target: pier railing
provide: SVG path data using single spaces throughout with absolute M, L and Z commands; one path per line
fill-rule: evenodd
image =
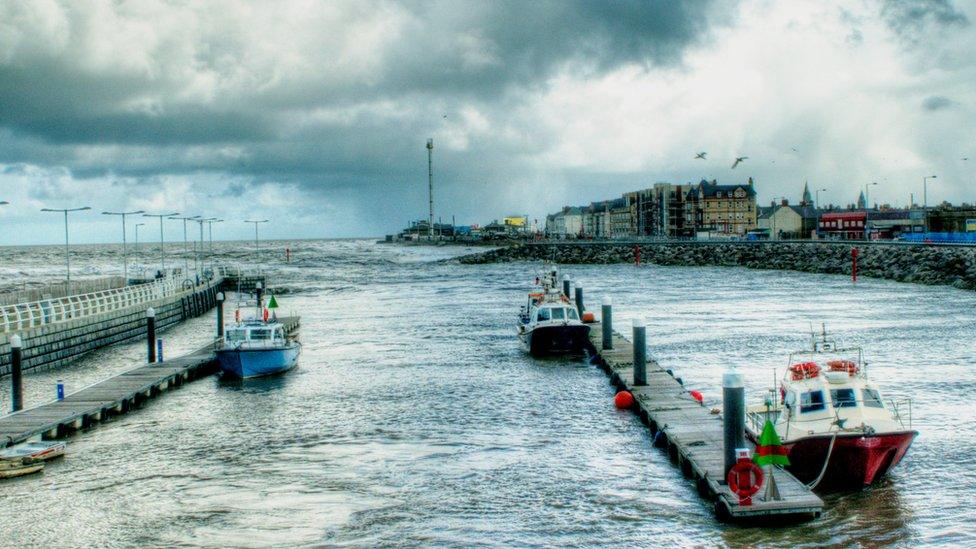
M 194 280 L 185 279 L 165 278 L 148 283 L 89 293 L 2 306 L 0 310 L 0 333 L 8 333 L 56 323 L 79 319 L 98 314 L 121 310 L 140 305 L 147 305 L 157 300 L 188 293 L 210 283 L 208 279 L 201 277 Z

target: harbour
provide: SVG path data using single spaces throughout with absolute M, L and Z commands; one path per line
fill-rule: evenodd
M 282 264 L 279 252 L 287 243 L 272 243 L 257 263 L 282 292 L 285 311 L 301 311 L 304 353 L 297 369 L 279 377 L 230 384 L 211 376 L 169 392 L 138 410 L 69 437 L 69 455 L 39 476 L 0 483 L 0 496 L 17 503 L 30 485 L 32 507 L 0 516 L 17 533 L 53 540 L 85 524 L 118 525 L 111 531 L 85 530 L 81 543 L 97 544 L 106 541 L 250 545 L 273 539 L 298 544 L 477 543 L 495 539 L 510 544 L 578 544 L 672 542 L 676 544 L 879 543 L 903 538 L 932 543 L 968 540 L 955 517 L 966 517 L 967 481 L 947 485 L 922 471 L 937 466 L 944 475 L 964 479 L 974 444 L 957 422 L 946 422 L 950 388 L 929 378 L 929 371 L 973 382 L 966 365 L 969 310 L 976 302 L 966 291 L 866 279 L 854 285 L 844 276 L 708 267 L 573 265 L 567 270 L 585 288 L 589 308 L 598 308 L 601 296 L 613 296 L 616 327 L 627 330 L 635 317 L 646 320 L 648 355 L 704 395 L 707 409 L 721 404 L 721 374 L 733 361 L 744 374 L 748 400 L 769 385 L 773 366 L 783 367 L 781 351 L 805 343 L 812 319 L 829 318 L 839 337 L 863 345 L 888 394 L 915 396 L 919 437 L 904 462 L 879 484 L 861 492 L 824 495 L 821 518 L 784 529 L 745 528 L 717 521 L 713 506 L 654 443 L 648 428 L 630 411 L 616 411 L 605 373 L 581 359 L 529 358 L 511 333 L 511 312 L 524 296 L 527 274 L 541 264 L 530 262 L 466 266 L 451 260 L 467 249 L 391 248 L 362 241 L 321 241 L 294 245 L 291 264 Z M 26 375 L 28 404 L 52 399 L 57 376 L 80 388 L 146 359 L 144 340 L 97 351 L 60 371 L 41 370 Z M 167 330 L 167 353 L 174 358 L 205 346 L 215 329 L 212 312 Z M 68 500 L 90 503 L 76 513 L 56 513 L 57 521 L 33 505 L 53 508 Z M 248 245 L 227 243 L 217 257 L 240 257 Z M 404 310 L 427 319 L 423 324 L 396 325 Z M 9 377 L 0 379 L 0 399 L 9 407 Z M 944 349 L 938 357 L 919 352 L 934 343 Z M 98 251 L 87 259 L 96 266 L 105 261 Z M 125 501 L 126 525 L 117 513 Z

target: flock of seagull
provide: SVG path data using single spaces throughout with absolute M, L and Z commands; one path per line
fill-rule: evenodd
M 738 165 L 750 157 L 745 156 L 740 157 L 736 157 L 730 169 L 735 169 Z M 707 160 L 707 152 L 703 151 L 697 153 L 693 159 L 698 159 Z M 964 161 L 968 161 L 970 157 L 962 157 L 961 160 Z M 797 148 L 791 148 L 792 152 L 797 152 Z

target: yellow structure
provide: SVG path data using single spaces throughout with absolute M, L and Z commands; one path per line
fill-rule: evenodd
M 528 216 L 510 216 L 503 218 L 503 224 L 507 226 L 519 228 L 525 228 L 528 224 Z

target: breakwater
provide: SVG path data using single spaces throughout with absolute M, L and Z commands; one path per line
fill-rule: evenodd
M 736 266 L 757 269 L 784 270 L 818 273 L 851 275 L 851 248 L 858 247 L 858 276 L 934 285 L 950 285 L 961 289 L 976 290 L 976 248 L 964 246 L 941 246 L 893 244 L 827 242 L 674 242 L 630 243 L 601 242 L 562 243 L 533 243 L 517 244 L 459 258 L 461 264 L 481 264 L 514 261 L 545 260 L 563 264 L 599 264 L 634 263 L 638 247 L 642 263 L 677 266 Z

